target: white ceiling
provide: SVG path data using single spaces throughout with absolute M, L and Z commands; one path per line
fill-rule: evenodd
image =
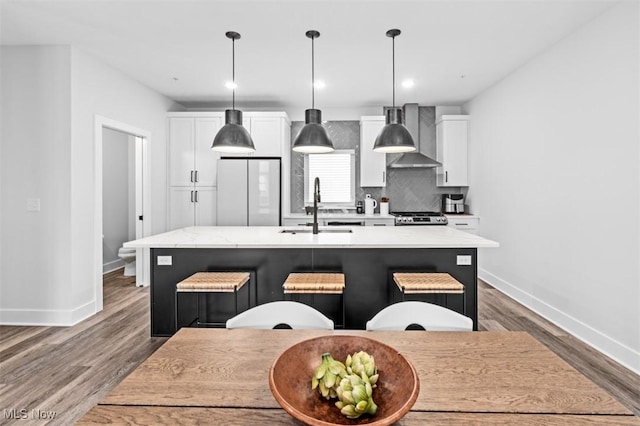
M 234 30 L 243 36 L 236 43 L 236 107 L 243 109 L 264 107 L 303 110 L 311 105 L 311 42 L 304 33 L 311 28 L 322 34 L 315 42 L 316 78 L 326 81 L 326 89 L 316 89 L 316 107 L 320 109 L 363 109 L 392 104 L 391 39 L 385 36 L 387 29 L 398 28 L 403 32 L 396 40 L 396 104 L 416 102 L 422 105 L 461 105 L 613 5 L 612 1 L 577 0 L 561 1 L 353 1 L 308 0 L 286 1 L 202 0 L 198 1 L 144 0 L 114 1 L 0 0 L 0 36 L 3 45 L 64 44 L 76 46 L 157 91 L 189 107 L 230 107 L 231 93 L 223 84 L 231 78 L 231 41 L 225 37 L 225 31 Z M 412 90 L 401 88 L 400 81 L 411 77 L 416 83 Z

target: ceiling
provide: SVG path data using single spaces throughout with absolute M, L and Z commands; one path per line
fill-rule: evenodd
M 299 120 L 304 109 L 311 107 L 311 42 L 305 35 L 306 30 L 317 29 L 321 35 L 315 42 L 315 79 L 326 81 L 326 88 L 315 90 L 315 107 L 325 110 L 381 108 L 392 103 L 392 41 L 384 35 L 388 29 L 399 28 L 403 33 L 395 40 L 396 104 L 414 102 L 424 105 L 459 105 L 472 98 L 613 5 L 612 1 L 577 0 L 561 1 L 418 1 L 246 0 L 218 1 L 139 0 L 117 1 L 0 0 L 0 36 L 3 45 L 61 44 L 75 46 L 159 92 L 190 108 L 222 108 L 231 106 L 231 91 L 223 85 L 231 78 L 231 41 L 224 36 L 227 30 L 237 31 L 243 37 L 235 43 L 236 67 L 236 106 L 241 109 L 258 108 L 300 110 Z M 407 77 L 416 81 L 413 89 L 404 89 L 399 83 Z

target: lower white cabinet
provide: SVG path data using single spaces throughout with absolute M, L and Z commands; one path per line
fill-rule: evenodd
M 395 220 L 392 216 L 388 218 L 387 218 L 365 219 L 365 225 L 368 226 L 395 226 Z
M 463 215 L 446 215 L 448 222 L 448 226 L 467 232 L 473 233 L 477 233 L 479 225 L 479 217 L 475 216 Z
M 213 226 L 217 224 L 216 215 L 216 187 L 176 187 L 172 187 L 170 191 L 170 197 L 169 204 L 170 208 L 169 215 L 169 228 L 172 230 L 192 226 Z
M 347 226 L 345 227 L 354 226 L 393 226 L 395 225 L 393 217 L 365 217 L 361 216 L 357 217 L 350 216 L 348 217 L 320 218 L 318 220 L 319 226 Z M 313 215 L 309 215 L 302 218 L 283 218 L 283 226 L 305 226 L 313 222 Z

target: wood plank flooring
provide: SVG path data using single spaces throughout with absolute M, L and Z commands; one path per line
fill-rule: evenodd
M 0 327 L 0 424 L 68 425 L 75 422 L 163 343 L 167 338 L 149 338 L 149 288 L 136 288 L 133 279 L 122 276 L 122 269 L 104 276 L 104 311 L 72 327 Z M 481 330 L 515 330 L 528 332 L 635 413 L 640 417 L 640 377 L 619 365 L 483 282 L 479 282 L 479 322 Z M 21 409 L 27 410 L 28 422 L 6 418 L 13 408 L 19 417 Z M 44 417 L 49 412 L 56 412 L 55 419 L 35 420 L 33 410 L 41 410 Z
M 124 277 L 122 269 L 104 275 L 104 308 L 102 312 L 72 327 L 30 327 L 0 326 L 0 424 L 52 424 L 67 425 L 72 424 L 107 394 L 125 377 L 160 346 L 167 338 L 150 338 L 149 288 L 139 288 L 135 286 L 135 277 Z M 56 413 L 53 420 L 39 420 L 34 410 Z M 21 410 L 26 410 L 26 420 L 8 419 L 10 410 L 16 410 L 19 418 Z

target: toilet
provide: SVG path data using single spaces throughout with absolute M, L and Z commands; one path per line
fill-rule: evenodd
M 136 248 L 129 248 L 121 247 L 118 252 L 118 256 L 125 262 L 124 272 L 124 276 L 136 276 Z

